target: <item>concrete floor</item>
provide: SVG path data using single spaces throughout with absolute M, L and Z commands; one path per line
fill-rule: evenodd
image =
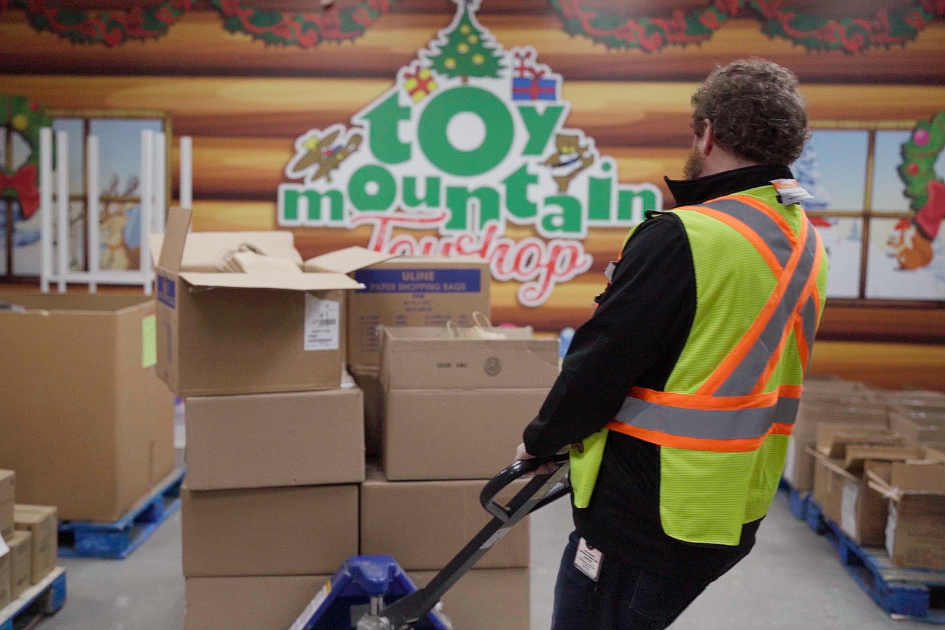
M 862 630 L 930 628 L 923 624 L 891 620 L 872 603 L 841 567 L 830 544 L 788 514 L 785 496 L 779 496 L 760 530 L 758 545 L 749 557 L 710 588 L 679 618 L 672 630 L 733 630 L 773 629 Z M 68 573 L 68 601 L 60 612 L 39 625 L 40 630 L 182 630 L 184 600 L 181 570 L 181 535 L 179 512 L 161 527 L 151 539 L 124 561 L 61 560 Z M 547 630 L 550 624 L 553 585 L 561 551 L 571 527 L 569 508 L 563 500 L 535 515 L 532 520 L 532 630 Z

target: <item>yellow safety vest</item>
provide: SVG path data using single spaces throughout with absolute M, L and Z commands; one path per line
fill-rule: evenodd
M 572 482 L 576 507 L 586 507 L 590 501 L 610 429 L 660 446 L 660 520 L 667 535 L 689 542 L 737 545 L 743 525 L 764 516 L 776 491 L 799 403 L 803 379 L 822 310 L 826 283 L 826 261 L 821 239 L 799 205 L 782 206 L 772 186 L 766 186 L 674 210 L 687 231 L 696 275 L 697 307 L 690 334 L 663 392 L 634 387 L 615 418 L 601 432 L 586 439 L 579 448 L 572 449 Z

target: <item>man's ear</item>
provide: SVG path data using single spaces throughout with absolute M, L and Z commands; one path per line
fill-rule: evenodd
M 706 157 L 710 154 L 715 145 L 715 139 L 712 124 L 710 120 L 706 119 L 702 137 L 698 141 L 700 150 L 703 156 Z

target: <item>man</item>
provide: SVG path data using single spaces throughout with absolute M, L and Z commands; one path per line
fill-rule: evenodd
M 674 211 L 651 214 L 630 236 L 593 317 L 577 331 L 558 379 L 535 420 L 526 428 L 518 459 L 550 455 L 570 445 L 575 529 L 563 556 L 555 593 L 553 630 L 603 629 L 654 630 L 665 628 L 711 583 L 747 555 L 778 485 L 807 363 L 824 302 L 827 263 L 819 237 L 797 202 L 811 197 L 793 181 L 789 165 L 799 157 L 808 135 L 807 118 L 795 75 L 772 62 L 748 59 L 714 70 L 692 97 L 694 138 L 683 181 L 666 181 L 679 206 Z

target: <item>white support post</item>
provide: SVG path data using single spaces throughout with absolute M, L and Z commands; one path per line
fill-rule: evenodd
M 159 132 L 154 135 L 154 176 L 153 180 L 154 194 L 154 205 L 153 222 L 149 231 L 163 233 L 166 220 L 166 137 L 163 132 Z
M 180 169 L 179 184 L 179 204 L 182 209 L 192 209 L 192 197 L 193 193 L 192 174 L 192 138 L 188 136 L 182 136 L 180 139 L 180 152 L 179 165 Z
M 152 221 L 154 170 L 153 160 L 154 156 L 154 132 L 150 130 L 143 130 L 141 136 L 141 171 L 140 212 L 140 261 L 139 266 L 142 277 L 142 286 L 146 295 L 152 295 L 152 266 L 148 244 L 148 237 Z
M 88 258 L 89 292 L 93 294 L 97 292 L 97 278 L 100 272 L 100 252 L 101 218 L 99 176 L 100 161 L 99 156 L 99 140 L 97 136 L 89 135 L 86 140 L 87 148 L 86 166 L 87 172 L 87 195 L 88 239 L 89 253 Z
M 52 220 L 53 212 L 52 195 L 53 191 L 52 144 L 52 129 L 48 127 L 41 127 L 40 132 L 40 209 L 42 226 L 41 231 L 41 289 L 43 293 L 49 293 L 49 282 L 53 264 L 52 253 Z
M 67 286 L 66 277 L 69 272 L 69 242 L 70 238 L 69 207 L 69 196 L 68 133 L 60 130 L 56 135 L 57 178 L 58 182 L 57 191 L 57 216 L 58 292 L 65 293 Z

